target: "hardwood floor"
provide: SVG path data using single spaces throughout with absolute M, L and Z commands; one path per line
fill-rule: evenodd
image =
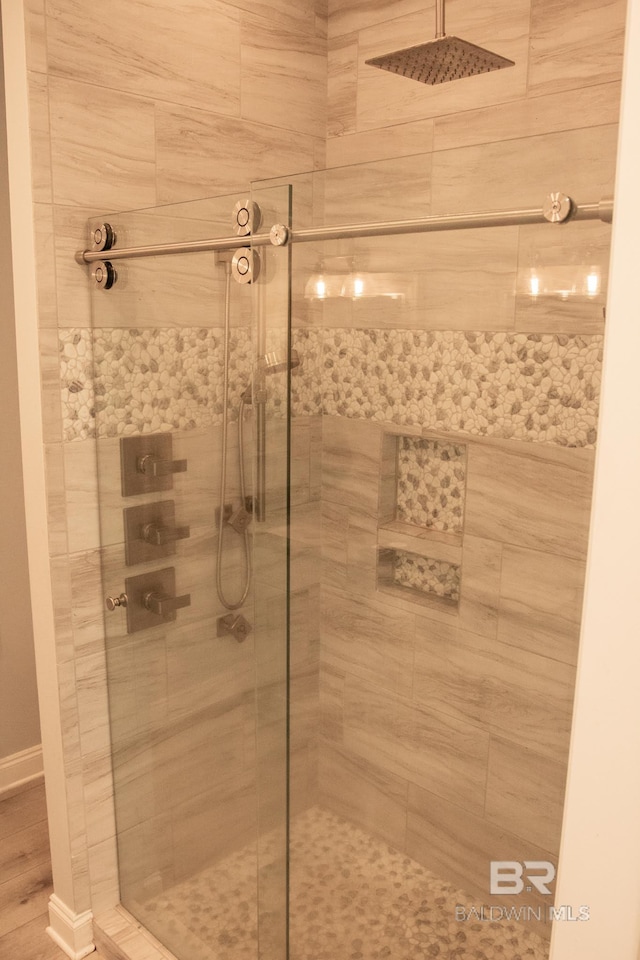
M 52 888 L 51 868 L 44 787 L 43 781 L 0 794 L 0 960 L 65 960 L 66 956 L 45 932 L 48 921 L 47 904 Z M 90 960 L 101 960 L 99 953 L 93 953 Z

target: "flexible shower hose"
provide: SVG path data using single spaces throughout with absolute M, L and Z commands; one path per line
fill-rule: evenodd
M 227 610 L 235 610 L 241 607 L 246 601 L 250 587 L 252 574 L 249 533 L 248 527 L 243 531 L 245 566 L 245 580 L 240 599 L 236 602 L 229 601 L 225 596 L 222 584 L 222 573 L 223 543 L 225 522 L 224 515 L 226 493 L 228 420 L 230 323 L 231 264 L 225 262 L 226 278 L 225 291 L 223 389 L 222 450 L 220 484 L 220 509 L 217 548 L 216 573 L 216 587 L 219 600 Z M 238 457 L 240 494 L 242 506 L 246 505 L 246 493 L 244 459 L 244 425 L 245 397 L 241 396 L 238 418 Z

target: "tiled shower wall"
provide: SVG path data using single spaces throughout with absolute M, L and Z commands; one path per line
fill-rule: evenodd
M 418 237 L 325 244 L 310 267 L 330 274 L 336 263 L 365 277 L 384 271 L 396 298 L 299 300 L 300 336 L 318 340 L 325 376 L 322 463 L 323 554 L 319 774 L 320 800 L 486 902 L 489 859 L 557 859 L 584 575 L 598 400 L 610 227 L 602 224 L 577 224 L 558 230 L 532 226 Z M 354 165 L 324 174 L 321 187 L 325 223 L 540 206 L 546 193 L 560 189 L 585 202 L 612 194 L 625 3 L 529 1 L 481 5 L 455 0 L 447 4 L 447 29 L 516 60 L 514 68 L 432 89 L 367 67 L 365 59 L 433 37 L 433 4 L 351 2 L 330 3 L 328 166 Z M 398 523 L 388 500 L 396 494 L 395 434 L 464 444 L 466 454 L 464 524 L 455 536 Z M 448 604 L 407 588 L 407 567 L 394 584 L 385 558 L 418 556 L 460 567 L 460 600 Z M 531 295 L 530 276 L 565 276 L 577 267 L 597 273 L 602 284 L 595 296 Z
M 100 912 L 118 901 L 105 659 L 94 431 L 82 419 L 96 399 L 95 385 L 87 381 L 91 308 L 87 271 L 73 262 L 74 251 L 85 244 L 87 217 L 246 190 L 251 179 L 310 169 L 324 162 L 326 90 L 326 11 L 320 1 L 258 3 L 248 13 L 244 4 L 223 0 L 117 2 L 107 7 L 68 0 L 26 0 L 26 15 L 39 294 L 39 313 L 49 514 L 49 547 L 56 605 L 58 673 L 64 716 L 64 747 L 74 855 L 75 910 Z M 166 328 L 168 338 L 187 325 L 211 338 L 221 326 L 221 285 L 208 298 L 201 295 L 212 274 L 191 276 L 187 264 L 180 293 L 142 268 L 140 296 L 118 298 L 119 313 L 103 303 L 97 324 L 107 329 L 114 350 L 119 328 L 138 329 L 138 347 L 149 329 Z M 220 442 L 214 423 L 190 433 L 190 468 L 201 497 L 214 491 L 201 485 L 218 469 L 201 456 Z M 157 671 L 179 666 L 161 640 L 145 670 L 151 681 L 140 694 L 139 709 L 151 703 L 158 714 L 163 704 Z M 192 702 L 203 652 L 186 637 L 187 657 L 171 681 Z M 212 550 L 202 525 L 184 549 L 196 585 L 208 576 L 197 553 Z M 203 856 L 202 846 L 179 836 L 178 816 L 175 841 L 184 858 Z M 192 411 L 187 405 L 170 412 L 178 427 L 191 427 Z M 237 735 L 243 719 L 241 706 L 227 715 Z M 248 671 L 226 664 L 240 686 Z M 157 234 L 151 219 L 149 232 L 135 242 L 151 242 Z M 126 406 L 132 384 L 123 383 L 120 393 Z M 166 710 L 181 710 L 175 698 L 165 699 Z M 248 311 L 234 321 L 247 329 Z M 226 219 L 216 228 L 221 234 L 230 231 Z M 166 831 L 166 822 L 155 821 L 148 826 Z M 67 408 L 61 408 L 61 376 Z M 197 299 L 210 305 L 198 314 Z M 203 736 L 211 718 L 201 717 Z M 122 281 L 135 279 L 125 267 Z M 142 830 L 140 849 L 149 849 Z M 141 818 L 126 824 L 135 830 Z

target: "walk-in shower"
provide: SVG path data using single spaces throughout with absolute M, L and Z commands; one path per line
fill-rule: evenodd
M 505 208 L 440 212 L 424 203 L 424 217 L 362 218 L 352 184 L 366 177 L 388 191 L 384 161 L 253 185 L 263 222 L 251 235 L 226 235 L 237 195 L 111 216 L 112 247 L 78 254 L 80 262 L 103 262 L 114 282 L 93 287 L 93 347 L 104 593 L 115 599 L 105 617 L 120 890 L 123 906 L 180 960 L 313 960 L 491 956 L 547 958 L 549 928 L 546 892 L 556 865 L 591 478 L 587 453 L 594 441 L 604 270 L 598 290 L 579 287 L 565 300 L 545 282 L 532 294 L 531 263 L 543 278 L 543 251 L 565 242 L 582 258 L 570 268 L 592 274 L 612 213 L 612 201 L 529 188 Z M 477 918 L 479 906 L 508 907 L 490 864 L 540 863 L 518 918 L 488 924 Z M 155 444 L 172 443 L 155 457 L 161 488 L 120 486 L 120 458 L 129 443 Z M 389 278 L 390 297 L 374 285 L 327 284 L 332 296 L 305 298 L 314 265 L 346 262 L 357 275 Z M 163 509 L 165 527 L 189 533 L 151 538 L 143 553 L 126 544 Z M 231 260 L 248 249 L 261 260 L 253 283 L 233 283 Z M 508 253 L 522 230 L 535 250 L 516 259 Z M 155 598 L 142 618 L 126 619 L 148 594 Z M 553 334 L 541 328 L 552 301 L 557 311 Z M 123 587 L 141 576 L 154 582 L 138 594 Z M 586 332 L 556 330 L 584 315 Z M 142 519 L 123 528 L 123 512 L 134 508 Z M 410 159 L 414 183 L 425 158 Z M 465 264 L 451 284 L 450 263 Z

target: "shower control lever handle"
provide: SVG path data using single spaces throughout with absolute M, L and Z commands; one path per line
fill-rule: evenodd
M 150 592 L 143 595 L 143 606 L 151 612 L 163 617 L 172 613 L 178 609 L 186 607 L 191 605 L 191 598 L 190 594 L 175 597 L 164 595 L 160 595 L 153 592 Z
M 187 460 L 164 460 L 150 455 L 137 458 L 137 471 L 149 477 L 161 477 L 180 472 L 185 472 L 187 469 Z
M 157 546 L 161 546 L 182 539 L 190 538 L 190 526 L 186 526 L 170 527 L 160 523 L 148 523 L 142 527 L 142 539 L 146 542 Z

